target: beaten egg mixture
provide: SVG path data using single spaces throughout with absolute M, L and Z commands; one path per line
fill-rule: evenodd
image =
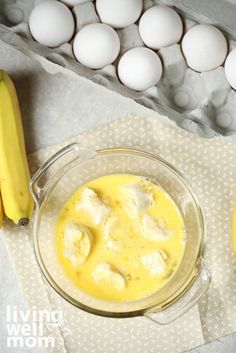
M 65 272 L 75 284 L 82 290 L 94 297 L 106 300 L 117 301 L 131 301 L 140 299 L 150 295 L 165 285 L 179 266 L 183 256 L 185 244 L 185 226 L 180 213 L 174 202 L 162 188 L 150 180 L 140 176 L 125 174 L 114 174 L 100 177 L 81 186 L 65 204 L 59 215 L 56 227 L 56 249 L 59 261 Z

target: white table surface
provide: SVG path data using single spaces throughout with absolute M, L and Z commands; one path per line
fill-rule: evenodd
M 129 100 L 81 78 L 72 78 L 62 74 L 50 75 L 42 69 L 40 65 L 4 43 L 0 42 L 0 67 L 6 70 L 12 77 L 15 83 L 20 101 L 26 140 L 27 150 L 30 152 L 55 143 L 87 130 L 112 121 L 119 118 L 133 114 L 140 117 L 151 116 L 157 116 L 157 114 Z M 0 238 L 0 349 L 0 353 L 39 353 L 36 349 L 10 350 L 5 349 L 7 333 L 6 324 L 6 306 L 9 305 L 24 309 L 24 302 L 22 297 L 4 245 Z M 232 334 L 191 351 L 195 353 L 236 353 L 236 334 Z M 68 115 L 64 112 L 68 111 Z

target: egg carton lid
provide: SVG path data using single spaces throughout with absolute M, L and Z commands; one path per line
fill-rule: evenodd
M 135 92 L 121 85 L 117 77 L 116 66 L 120 56 L 131 47 L 144 46 L 139 34 L 137 23 L 128 27 L 117 31 L 121 41 L 121 52 L 114 64 L 99 70 L 91 70 L 78 63 L 74 58 L 71 42 L 54 49 L 48 48 L 37 43 L 32 38 L 28 26 L 28 19 L 33 7 L 46 0 L 23 0 L 1 0 L 0 15 L 0 38 L 5 42 L 15 47 L 27 55 L 39 61 L 50 74 L 68 69 L 68 73 L 82 76 L 132 99 L 145 106 L 167 116 L 185 130 L 208 138 L 219 135 L 227 139 L 236 140 L 236 92 L 232 90 L 225 77 L 223 66 L 209 72 L 199 74 L 187 67 L 181 51 L 180 45 L 176 44 L 166 48 L 162 48 L 159 52 L 163 62 L 164 70 L 163 78 L 158 85 L 143 92 Z M 185 29 L 189 28 L 197 22 L 217 24 L 228 36 L 230 47 L 235 47 L 235 42 L 231 39 L 236 37 L 236 25 L 233 21 L 233 7 L 235 12 L 236 0 L 221 2 L 221 0 L 144 0 L 144 10 L 153 6 L 160 4 L 170 5 L 176 8 L 183 18 Z M 75 16 L 77 31 L 87 24 L 99 22 L 94 3 L 90 0 L 84 0 L 72 9 Z

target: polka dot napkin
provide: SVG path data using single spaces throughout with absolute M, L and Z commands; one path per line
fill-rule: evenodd
M 207 341 L 236 330 L 236 262 L 233 257 L 230 245 L 230 224 L 233 202 L 236 195 L 236 144 L 224 141 L 219 138 L 206 140 L 164 123 L 154 118 L 142 118 L 129 117 L 81 135 L 55 146 L 38 151 L 30 156 L 30 164 L 32 173 L 45 161 L 60 148 L 74 141 L 84 144 L 93 149 L 109 147 L 135 147 L 160 155 L 179 169 L 188 179 L 204 210 L 207 229 L 207 239 L 205 249 L 205 259 L 211 273 L 212 281 L 209 292 L 205 294 L 201 301 L 180 319 L 167 326 L 160 326 L 143 317 L 124 319 L 112 319 L 95 316 L 82 311 L 74 307 L 61 298 L 49 285 L 42 276 L 37 264 L 33 250 L 31 231 L 30 227 L 26 230 L 14 227 L 9 223 L 5 224 L 1 235 L 5 242 L 23 294 L 29 308 L 56 310 L 63 310 L 63 325 L 54 329 L 53 334 L 50 326 L 45 334 L 57 336 L 57 348 L 45 348 L 45 352 L 90 353 L 158 353 L 176 353 L 188 350 Z

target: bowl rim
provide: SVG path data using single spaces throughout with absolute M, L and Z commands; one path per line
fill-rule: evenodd
M 50 187 L 44 195 L 44 199 L 41 203 L 36 202 L 36 209 L 33 221 L 33 244 L 35 255 L 41 271 L 49 284 L 58 294 L 68 302 L 80 309 L 81 309 L 89 313 L 104 317 L 123 318 L 133 317 L 143 315 L 148 312 L 160 311 L 174 304 L 192 285 L 197 277 L 198 274 L 196 270 L 203 256 L 204 244 L 206 233 L 204 215 L 201 207 L 196 196 L 191 187 L 186 177 L 174 166 L 159 155 L 144 151 L 140 149 L 119 147 L 108 147 L 110 148 L 97 149 L 95 152 L 98 157 L 108 154 L 133 154 L 137 156 L 144 157 L 160 163 L 169 169 L 182 183 L 190 195 L 195 205 L 201 228 L 201 235 L 193 266 L 183 285 L 179 287 L 178 291 L 173 295 L 159 303 L 148 307 L 126 312 L 115 312 L 102 310 L 91 307 L 78 301 L 65 292 L 57 283 L 48 271 L 41 254 L 38 238 L 38 234 L 37 230 L 40 216 L 40 212 L 47 200 L 47 197 L 57 184 L 61 178 L 73 169 L 73 167 L 64 172 L 62 171 L 55 176 L 55 181 L 50 183 Z M 168 281 L 165 286 L 160 288 L 157 292 L 153 293 L 151 296 L 155 295 L 165 288 L 170 281 Z M 146 298 L 142 298 L 133 302 L 139 302 Z M 178 268 L 173 277 L 174 278 L 179 269 Z M 89 158 L 85 162 L 91 159 Z M 179 266 L 180 267 L 182 260 Z

